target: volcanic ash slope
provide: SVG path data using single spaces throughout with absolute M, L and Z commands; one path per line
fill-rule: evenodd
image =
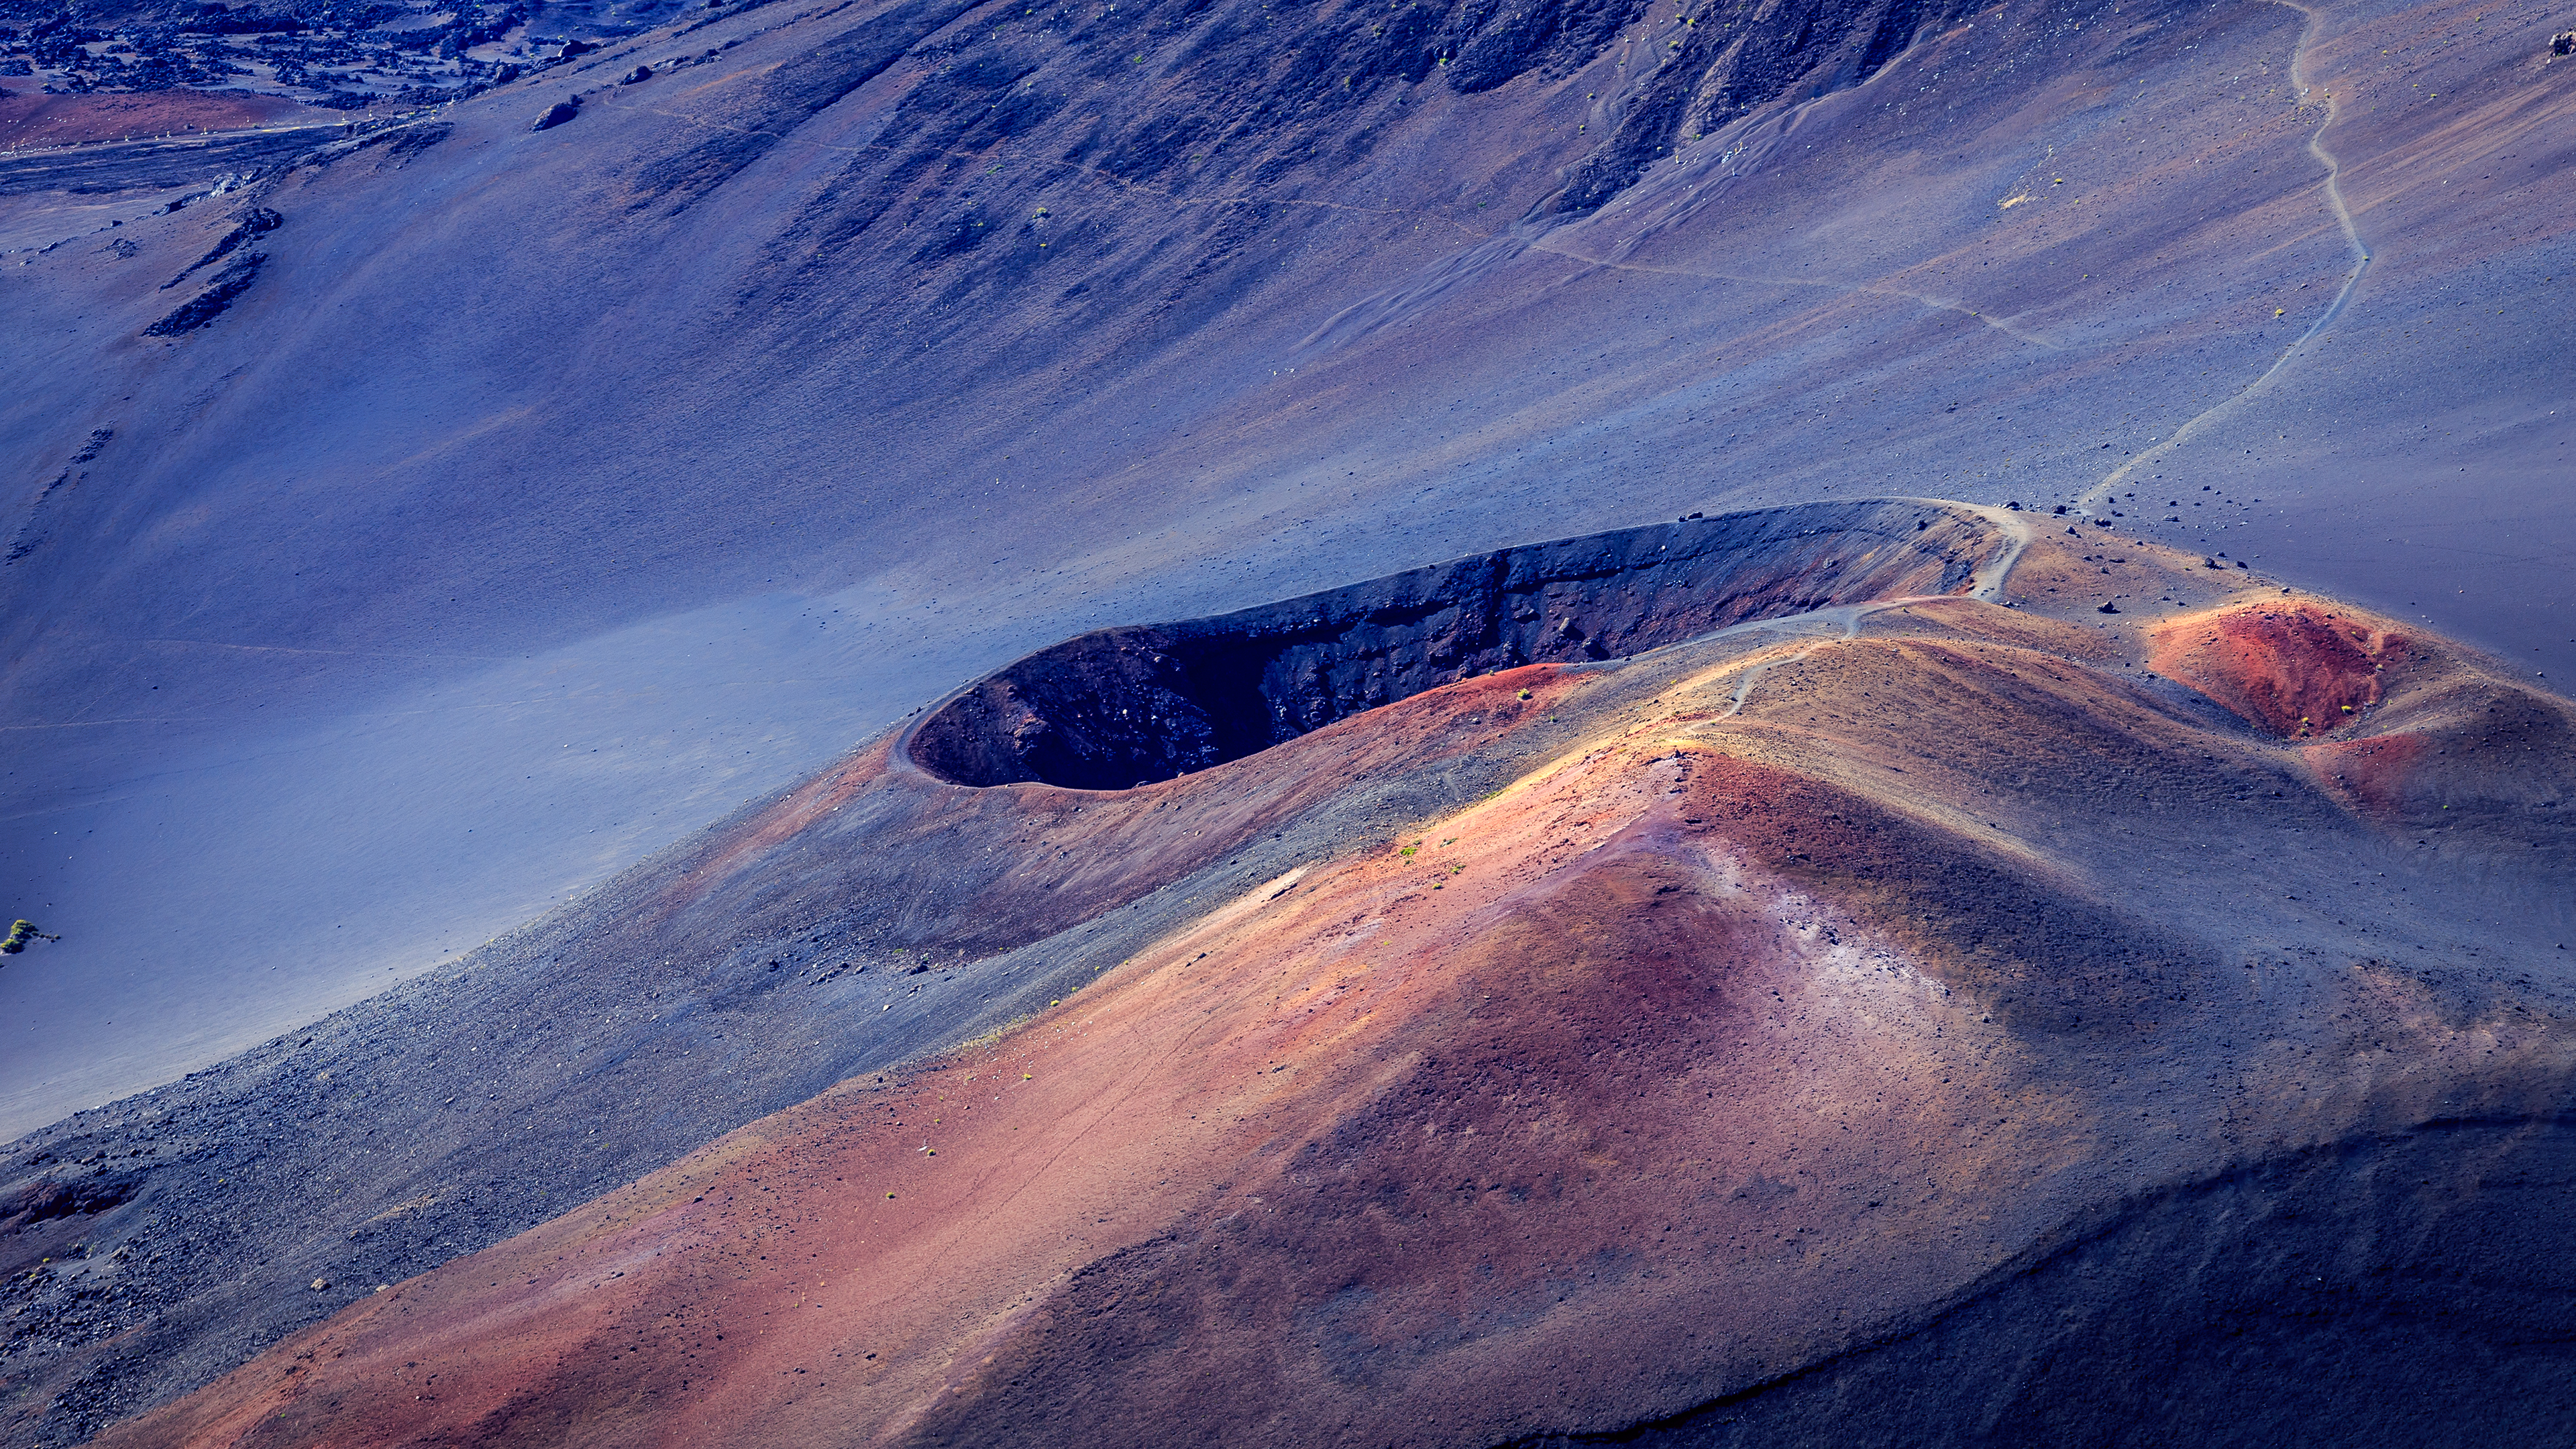
M 533 1231 L 368 1298 L 190 1398 L 106 1434 L 104 1444 L 1508 1443 L 1612 1433 L 1663 1444 L 2191 1438 L 2196 1442 L 2492 1441 L 2571 1426 L 2568 1076 L 2571 711 L 2439 638 L 2160 549 L 2070 532 L 2031 540 L 1994 600 L 1959 590 L 1738 626 L 1613 663 L 1543 662 L 1451 682 L 1186 777 L 1083 795 L 1111 833 L 1057 830 L 1046 858 L 1173 848 L 1280 762 L 1435 760 L 1445 734 L 1531 742 L 1536 763 L 1489 797 L 1219 901 L 1035 1016 L 902 1074 L 852 1080 Z M 1017 782 L 980 793 L 1061 801 L 1055 786 Z M 917 771 L 882 750 L 851 770 Z

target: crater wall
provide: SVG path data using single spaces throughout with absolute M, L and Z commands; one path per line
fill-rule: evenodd
M 907 743 L 912 760 L 945 780 L 979 787 L 1032 780 L 1070 788 L 1118 790 L 1235 760 L 1344 718 L 1476 674 L 1528 664 L 1619 658 L 1745 622 L 1895 597 L 1964 593 L 2006 544 L 2002 530 L 1980 513 L 1953 504 L 1886 499 L 1789 506 L 1514 547 L 1216 617 L 1090 632 L 1022 659 L 962 692 L 926 718 Z

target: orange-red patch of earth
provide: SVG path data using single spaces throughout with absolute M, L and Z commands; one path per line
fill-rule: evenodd
M 2379 670 L 2407 654 L 2408 639 L 2389 624 L 2344 607 L 2297 600 L 2233 605 L 2168 621 L 2152 631 L 2151 668 L 2198 690 L 2259 727 L 2283 738 L 2321 736 L 2347 723 L 2381 698 Z
M 175 89 L 139 93 L 78 95 L 12 94 L 0 99 L 0 148 L 52 147 L 92 142 L 240 129 L 315 115 L 310 109 L 291 100 L 245 93 L 216 93 Z

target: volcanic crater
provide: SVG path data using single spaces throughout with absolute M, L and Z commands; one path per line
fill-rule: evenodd
M 979 787 L 1031 780 L 1074 789 L 1117 790 L 1210 768 L 1446 683 L 1527 664 L 1621 658 L 1742 623 L 1900 597 L 1949 595 L 1966 589 L 2005 552 L 2010 536 L 1980 511 L 1947 502 L 1896 500 L 1800 505 L 1508 548 L 1208 619 L 1094 631 L 1026 657 L 962 691 L 919 723 L 907 744 L 910 758 L 944 780 Z

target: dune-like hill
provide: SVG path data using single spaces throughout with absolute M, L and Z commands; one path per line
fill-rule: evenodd
M 633 1133 L 695 1073 L 711 1027 L 940 1035 L 490 1248 L 383 1286 L 321 1264 L 350 1250 L 326 1232 L 287 1270 L 348 1308 L 104 1443 L 1984 1442 L 2000 1424 L 2035 1438 L 2468 1442 L 2563 1427 L 2564 1295 L 2550 1264 L 2571 1030 L 2565 1022 L 2568 708 L 2461 645 L 2204 559 L 2051 518 L 1906 499 L 1680 522 L 1396 575 L 1246 614 L 1113 631 L 1035 654 L 692 849 L 631 876 L 616 902 L 546 941 L 549 985 L 610 1014 L 563 1055 L 606 1051 L 633 1104 L 600 1103 L 588 1132 Z M 1168 743 L 1208 737 L 1196 700 L 1250 697 L 1265 681 L 1337 680 L 1346 710 L 1274 742 L 1105 789 L 1032 778 L 1048 759 L 1010 751 L 1084 721 L 1130 720 L 1120 758 L 1182 758 Z M 400 1156 L 449 1156 L 431 1177 L 513 1154 L 517 1117 L 469 1102 L 428 1116 Z M 505 958 L 451 985 L 452 1033 L 540 1073 L 491 1009 L 455 1008 L 528 987 Z M 736 953 L 733 983 L 690 1001 L 675 964 L 717 922 L 778 944 Z M 958 761 L 1039 760 L 1018 778 L 977 784 Z M 1580 640 L 1627 637 L 1634 652 L 1586 658 Z

